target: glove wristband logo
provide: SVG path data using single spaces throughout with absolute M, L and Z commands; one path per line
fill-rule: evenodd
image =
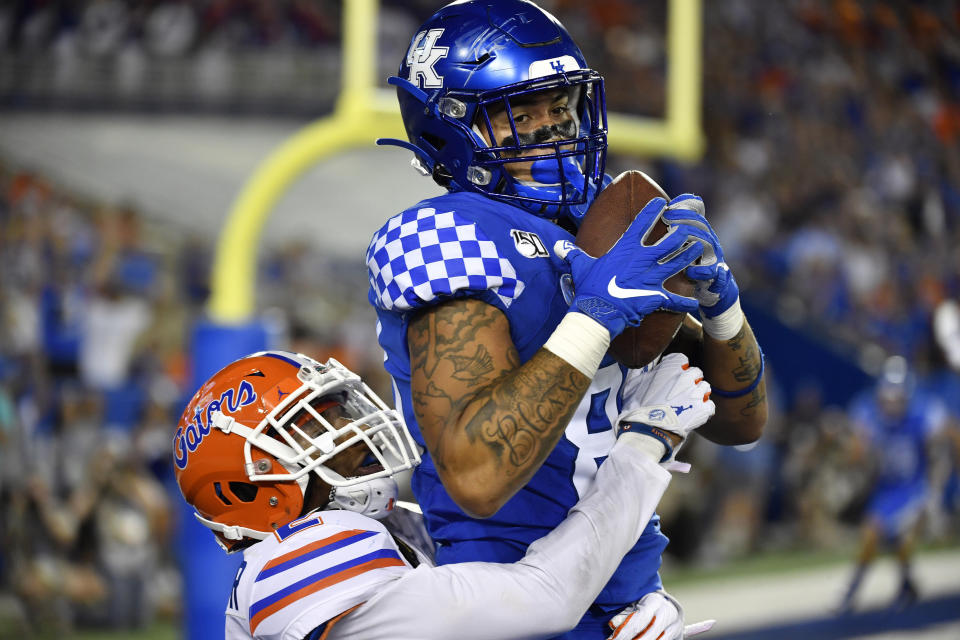
M 592 297 L 588 298 L 580 298 L 575 300 L 577 308 L 582 312 L 587 315 L 602 322 L 603 319 L 622 315 L 613 305 L 602 299 L 597 297 Z

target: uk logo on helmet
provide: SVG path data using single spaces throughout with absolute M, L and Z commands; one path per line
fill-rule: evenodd
M 534 61 L 529 66 L 529 70 L 528 74 L 530 78 L 536 78 L 563 73 L 569 73 L 575 71 L 580 70 L 580 66 L 575 58 L 569 55 L 560 56 L 560 57 Z
M 422 88 L 442 88 L 444 79 L 434 70 L 434 65 L 440 60 L 448 56 L 449 47 L 436 46 L 437 41 L 445 30 L 441 28 L 418 32 L 407 53 L 406 62 L 409 68 L 408 81 Z

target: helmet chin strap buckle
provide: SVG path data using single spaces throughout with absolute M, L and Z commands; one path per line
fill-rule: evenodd
M 256 530 L 236 525 L 228 525 L 205 518 L 195 511 L 194 516 L 199 522 L 208 528 L 219 533 L 227 540 L 239 541 L 245 538 L 250 538 L 260 540 L 267 538 L 271 533 Z
M 212 426 L 219 429 L 228 435 L 231 432 L 232 428 L 235 423 L 235 419 L 233 417 L 227 416 L 220 411 L 214 411 L 211 415 L 211 422 Z
M 335 450 L 336 446 L 334 439 L 334 434 L 330 432 L 325 432 L 315 439 L 316 445 L 323 454 L 329 454 Z
M 410 161 L 411 166 L 420 174 L 425 177 L 430 176 L 432 173 L 431 169 L 416 155 Z

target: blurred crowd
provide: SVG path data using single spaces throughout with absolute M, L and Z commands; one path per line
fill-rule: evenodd
M 875 377 L 891 355 L 905 355 L 922 388 L 944 403 L 950 415 L 931 470 L 936 488 L 929 496 L 928 539 L 957 539 L 957 419 L 960 414 L 960 177 L 960 4 L 954 0 L 899 2 L 888 0 L 730 0 L 703 3 L 704 123 L 708 151 L 700 162 L 688 166 L 663 159 L 640 163 L 671 194 L 693 191 L 703 196 L 728 260 L 749 301 L 787 326 L 811 336 Z M 771 373 L 774 410 L 764 439 L 753 448 L 718 448 L 698 440 L 687 454 L 701 467 L 696 477 L 677 481 L 663 509 L 672 552 L 701 563 L 721 562 L 767 545 L 831 548 L 844 541 L 862 514 L 876 471 L 844 408 L 829 405 L 816 370 L 799 377 L 807 381 L 788 389 L 778 387 L 776 370 Z M 549 4 L 582 47 L 590 64 L 605 74 L 609 111 L 657 117 L 665 106 L 667 3 L 619 1 L 592 3 L 557 0 Z M 610 173 L 637 166 L 636 158 L 610 157 Z
M 211 242 L 183 238 L 180 231 L 148 220 L 130 204 L 105 204 L 86 199 L 42 176 L 25 170 L 0 166 L 0 497 L 0 637 L 15 623 L 38 632 L 62 632 L 77 626 L 137 629 L 159 616 L 176 616 L 180 586 L 170 543 L 178 499 L 170 468 L 171 434 L 190 389 L 189 334 L 207 298 Z M 280 247 L 263 256 L 259 299 L 265 306 L 274 341 L 288 349 L 339 358 L 383 390 L 385 375 L 373 336 L 375 320 L 366 314 L 365 274 L 354 265 L 327 262 L 301 245 Z M 328 279 L 312 278 L 318 272 L 332 274 Z
M 0 523 L 3 590 L 16 594 L 27 619 L 61 632 L 76 624 L 100 624 L 123 627 L 143 623 L 171 588 L 168 552 L 157 542 L 170 532 L 169 501 L 160 473 L 166 461 L 170 409 L 177 400 L 176 382 L 181 366 L 177 316 L 183 312 L 170 304 L 172 291 L 169 265 L 143 241 L 140 217 L 130 207 L 99 208 L 31 173 L 0 171 L 0 308 L 3 312 L 3 330 L 0 334 Z
M 220 113 L 307 117 L 329 110 L 338 94 L 340 78 L 343 0 L 14 0 L 0 4 L 0 105 L 9 108 L 188 110 Z M 377 34 L 381 52 L 378 73 L 382 78 L 393 73 L 415 27 L 438 6 L 432 0 L 381 0 Z
M 777 11 L 772 3 L 710 3 L 716 13 L 706 44 L 706 124 L 710 150 L 700 169 L 728 252 L 746 267 L 737 273 L 752 274 L 749 286 L 775 295 L 779 318 L 790 324 L 811 326 L 839 341 L 880 347 L 886 353 L 902 354 L 926 371 L 944 363 L 931 332 L 932 317 L 939 304 L 960 297 L 960 257 L 954 249 L 960 239 L 960 4 L 947 1 L 898 3 L 840 1 L 832 2 L 795 2 L 789 12 Z M 880 353 L 867 350 L 862 363 L 877 373 Z
M 704 119 L 707 155 L 693 166 L 657 159 L 644 167 L 672 194 L 692 191 L 702 195 L 732 267 L 750 301 L 785 325 L 814 337 L 876 377 L 891 355 L 905 356 L 923 388 L 945 403 L 950 415 L 932 470 L 937 488 L 929 497 L 930 535 L 957 539 L 956 423 L 960 410 L 960 208 L 960 4 L 954 0 L 899 2 L 880 0 L 731 0 L 703 3 Z M 690 491 L 674 493 L 676 511 L 664 517 L 676 554 L 710 564 L 766 545 L 832 548 L 843 540 L 861 515 L 875 473 L 844 407 L 828 406 L 817 371 L 807 372 L 806 381 L 789 389 L 778 388 L 776 370 L 770 388 L 774 410 L 764 439 L 753 448 L 718 448 L 701 441 L 688 454 L 702 465 L 697 477 L 679 482 Z M 583 47 L 587 60 L 605 74 L 609 110 L 654 117 L 664 112 L 667 2 L 616 2 L 590 3 L 556 0 L 554 10 Z M 637 165 L 636 159 L 612 157 L 611 173 Z
M 212 108 L 237 113 L 262 110 L 264 104 L 275 110 L 285 103 L 287 113 L 306 114 L 309 110 L 328 107 L 336 95 L 339 60 L 340 2 L 336 0 L 207 0 L 196 2 L 180 0 L 102 0 L 77 2 L 64 0 L 20 0 L 0 5 L 0 92 L 0 102 L 12 107 L 31 108 L 51 106 L 76 108 L 123 107 Z
M 671 193 L 701 193 L 744 293 L 789 327 L 813 334 L 875 376 L 888 355 L 905 355 L 920 384 L 944 402 L 952 416 L 934 457 L 925 541 L 958 543 L 957 445 L 951 439 L 960 410 L 960 235 L 960 1 L 899 2 L 874 0 L 704 1 L 704 120 L 709 150 L 693 166 L 660 159 L 610 158 L 610 172 L 640 165 Z M 25 167 L 0 167 L 0 633 L 10 624 L 63 631 L 79 625 L 133 628 L 177 613 L 179 586 L 169 538 L 175 516 L 169 469 L 170 432 L 190 389 L 189 335 L 207 297 L 213 238 L 189 238 L 127 203 L 100 203 Z M 0 101 L 8 106 L 77 105 L 78 96 L 107 96 L 107 107 L 180 105 L 169 95 L 208 95 L 229 112 L 255 90 L 258 108 L 326 105 L 335 96 L 339 59 L 340 3 L 332 0 L 141 0 L 22 0 L 0 6 Z M 851 544 L 874 474 L 845 408 L 826 404 L 814 370 L 803 388 L 779 389 L 774 365 L 769 390 L 773 409 L 766 437 L 754 447 L 721 449 L 696 438 L 685 450 L 698 472 L 675 483 L 662 507 L 671 561 L 717 564 L 765 549 L 833 549 Z M 303 243 L 269 248 L 261 254 L 257 301 L 274 330 L 276 345 L 322 357 L 332 355 L 364 375 L 383 397 L 391 397 L 375 342 L 362 265 L 333 261 Z M 610 110 L 648 115 L 662 113 L 664 103 L 666 2 L 542 2 L 567 24 L 593 66 L 605 72 Z M 411 32 L 438 2 L 384 1 L 382 75 L 392 72 Z
M 930 318 L 942 302 L 960 297 L 960 254 L 953 250 L 960 239 L 960 4 L 954 0 L 899 2 L 876 0 L 793 0 L 786 2 L 731 0 L 704 3 L 704 125 L 708 144 L 705 159 L 691 167 L 658 161 L 650 168 L 670 194 L 690 190 L 703 195 L 737 276 L 751 291 L 769 293 L 781 320 L 795 326 L 810 326 L 844 343 L 880 346 L 867 351 L 864 364 L 876 372 L 886 353 L 898 353 L 935 367 Z M 664 2 L 627 2 L 582 3 L 557 0 L 555 9 L 583 47 L 590 63 L 605 72 L 609 110 L 650 115 L 663 114 L 666 18 Z M 614 159 L 614 170 L 634 163 L 631 158 Z

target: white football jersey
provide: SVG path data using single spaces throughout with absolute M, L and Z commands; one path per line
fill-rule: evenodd
M 358 606 L 411 568 L 399 551 L 397 545 L 382 524 L 370 518 L 348 511 L 316 511 L 279 529 L 270 537 L 246 549 L 235 580 L 226 612 L 225 636 L 227 640 L 249 639 L 302 640 L 318 627 Z

